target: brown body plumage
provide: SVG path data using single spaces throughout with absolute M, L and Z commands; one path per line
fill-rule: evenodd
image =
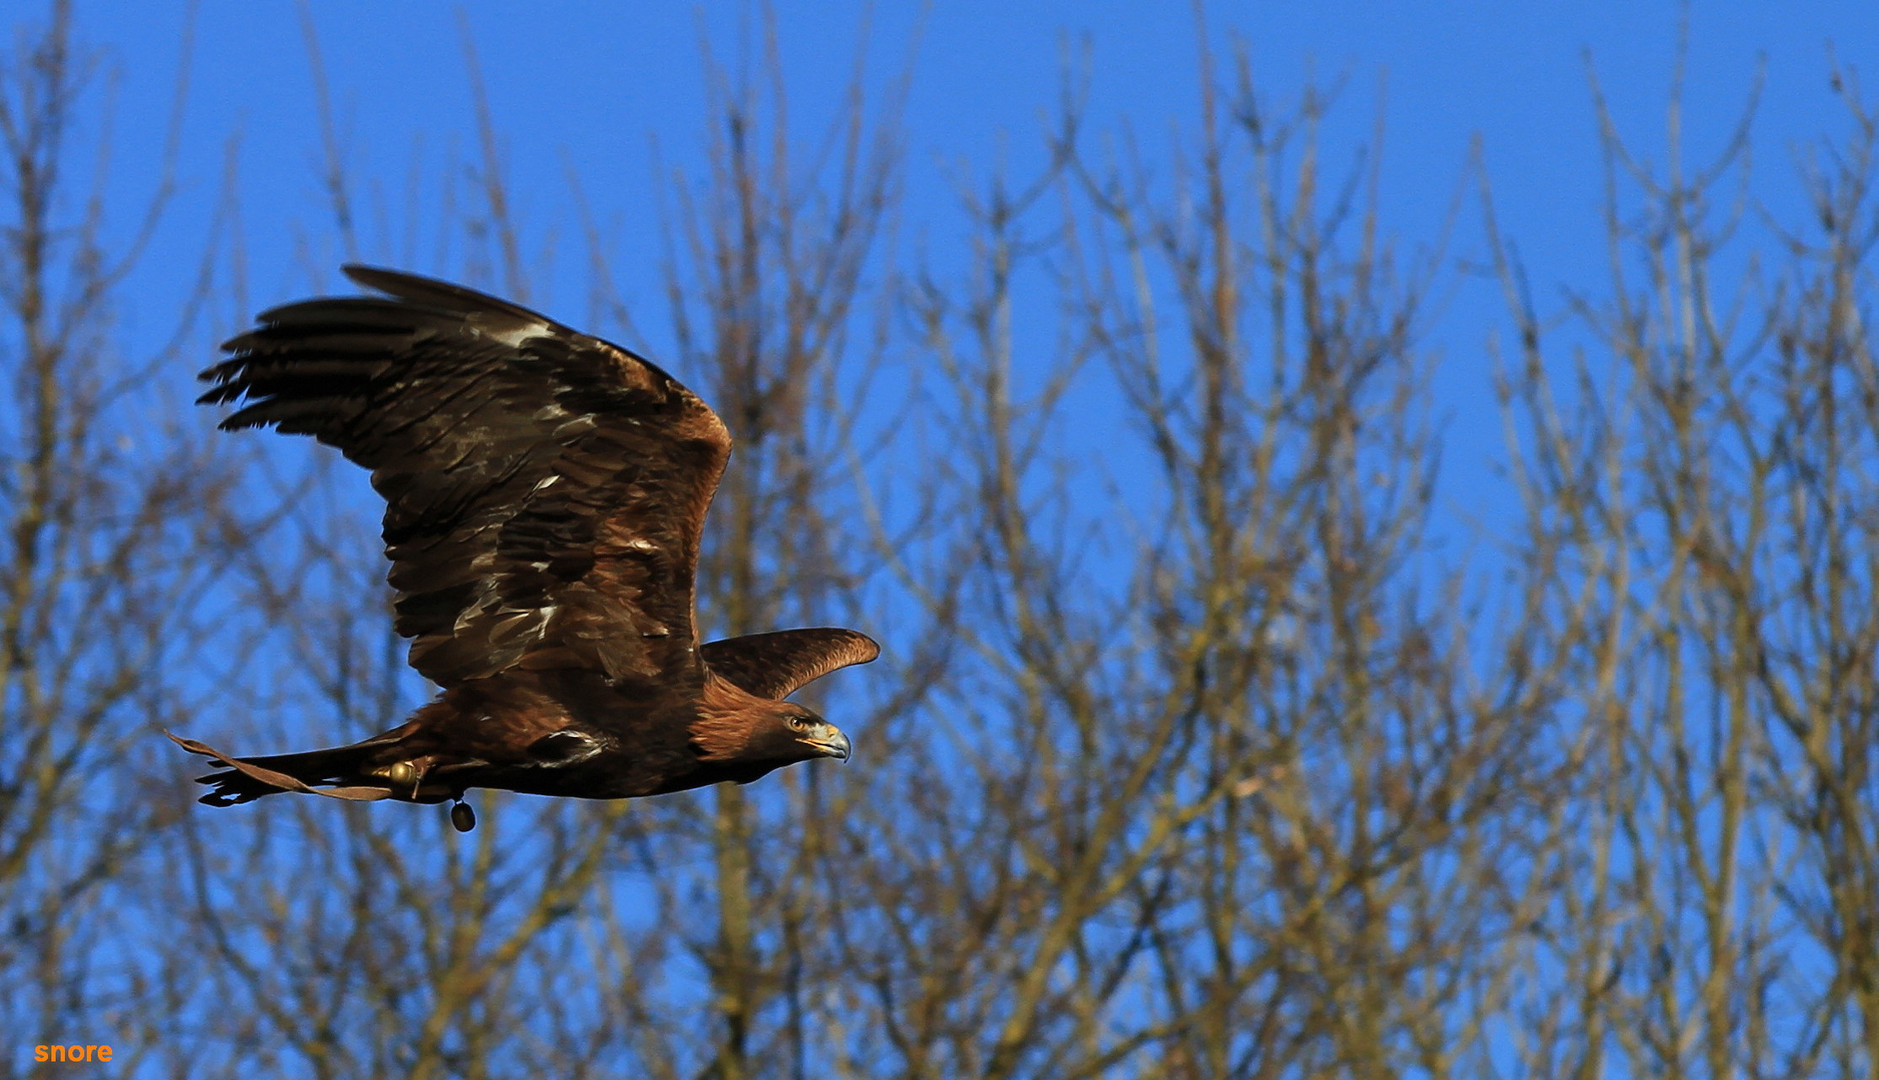
M 456 800 L 472 786 L 597 799 L 652 795 L 722 781 L 747 782 L 783 765 L 820 756 L 847 757 L 848 739 L 810 711 L 781 699 L 818 676 L 877 656 L 875 643 L 855 631 L 815 627 L 699 644 L 693 617 L 693 581 L 703 520 L 732 445 L 722 421 L 688 389 L 642 357 L 510 303 L 453 285 L 386 270 L 347 266 L 350 278 L 387 296 L 316 299 L 265 311 L 257 328 L 225 344 L 230 357 L 203 374 L 214 384 L 203 403 L 243 403 L 222 428 L 262 426 L 315 437 L 371 471 L 372 486 L 387 500 L 384 528 L 399 633 L 412 639 L 409 661 L 444 690 L 400 727 L 351 746 L 271 757 L 235 758 L 188 739 L 177 743 L 230 767 L 201 779 L 215 787 L 201 802 L 225 806 L 289 789 L 353 799 Z

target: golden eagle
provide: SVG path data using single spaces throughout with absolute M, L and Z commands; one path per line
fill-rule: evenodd
M 649 360 L 516 305 L 451 284 L 384 269 L 347 266 L 348 278 L 384 295 L 313 299 L 264 311 L 256 328 L 224 344 L 229 357 L 202 374 L 212 385 L 201 404 L 244 403 L 219 426 L 227 430 L 261 426 L 314 437 L 367 469 L 386 506 L 383 528 L 399 634 L 411 639 L 409 662 L 443 691 L 399 727 L 347 747 L 244 759 L 171 735 L 185 749 L 228 767 L 199 779 L 214 788 L 199 801 L 219 807 L 291 790 L 354 800 L 454 801 L 452 821 L 466 832 L 475 822 L 463 792 L 473 787 L 591 798 L 643 797 L 724 781 L 748 782 L 796 761 L 849 755 L 848 737 L 811 711 L 782 699 L 818 676 L 877 657 L 878 645 L 860 632 L 831 628 L 792 629 L 700 644 L 694 618 L 694 579 L 704 518 L 733 444 L 723 423 L 703 401 Z

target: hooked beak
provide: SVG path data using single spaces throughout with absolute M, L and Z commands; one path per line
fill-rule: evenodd
M 850 740 L 843 732 L 831 725 L 823 724 L 817 727 L 813 735 L 803 738 L 802 742 L 816 750 L 819 754 L 845 761 L 850 756 L 851 748 Z

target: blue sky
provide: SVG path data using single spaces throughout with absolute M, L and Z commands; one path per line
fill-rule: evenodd
M 1367 135 L 1380 82 L 1386 89 L 1385 193 L 1399 232 L 1412 240 L 1430 235 L 1461 175 L 1470 140 L 1479 135 L 1508 220 L 1543 280 L 1587 267 L 1583 228 L 1596 222 L 1595 128 L 1584 72 L 1589 54 L 1628 135 L 1661 153 L 1663 104 L 1673 69 L 1679 12 L 1677 4 L 1215 4 L 1206 15 L 1216 47 L 1244 39 L 1266 93 L 1288 100 L 1311 73 L 1350 80 L 1337 120 L 1354 139 Z M 653 231 L 648 150 L 655 140 L 675 167 L 694 167 L 702 141 L 701 36 L 732 64 L 751 16 L 744 4 L 719 5 L 321 0 L 311 4 L 348 159 L 399 194 L 415 154 L 435 166 L 473 137 L 458 12 L 475 40 L 525 223 L 544 233 L 566 229 L 566 171 L 572 167 L 604 214 Z M 911 217 L 943 245 L 951 174 L 1032 160 L 1056 93 L 1064 43 L 1089 41 L 1094 126 L 1111 129 L 1124 118 L 1149 145 L 1192 116 L 1196 99 L 1194 18 L 1187 4 L 973 2 L 878 5 L 872 12 L 871 66 L 879 83 L 916 48 L 908 115 Z M 288 0 L 202 0 L 181 162 L 187 192 L 169 236 L 183 251 L 220 178 L 225 140 L 239 132 L 243 209 L 256 290 L 295 289 L 281 226 L 297 223 L 316 242 L 318 124 L 298 8 Z M 1692 149 L 1713 148 L 1729 128 L 1764 56 L 1769 74 L 1757 128 L 1765 178 L 1773 181 L 1788 148 L 1838 123 L 1826 79 L 1828 46 L 1857 68 L 1879 57 L 1879 4 L 1706 4 L 1693 11 L 1688 97 Z M 103 48 L 120 81 L 114 179 L 130 190 L 155 175 L 185 6 L 102 1 L 78 4 L 84 40 Z M 794 114 L 808 124 L 837 102 L 867 4 L 782 4 L 776 13 Z
M 673 169 L 699 174 L 707 136 L 701 41 L 732 69 L 746 58 L 760 15 L 744 4 L 470 2 L 460 5 L 402 0 L 318 0 L 306 8 L 318 33 L 343 159 L 361 183 L 367 235 L 436 237 L 438 176 L 474 154 L 475 129 L 459 19 L 478 52 L 527 251 L 550 266 L 530 299 L 578 323 L 586 311 L 579 221 L 570 208 L 568 175 L 576 174 L 604 229 L 643 346 L 658 356 L 669 342 L 657 266 L 659 188 Z M 1407 251 L 1433 242 L 1466 174 L 1470 144 L 1479 138 L 1505 231 L 1516 238 L 1544 306 L 1556 309 L 1561 283 L 1602 281 L 1596 124 L 1587 78 L 1589 58 L 1626 137 L 1652 162 L 1665 160 L 1664 109 L 1676 62 L 1681 6 L 1671 3 L 1216 3 L 1207 10 L 1207 35 L 1221 54 L 1243 41 L 1264 94 L 1282 106 L 1310 79 L 1346 81 L 1324 141 L 1336 152 L 1369 140 L 1379 101 L 1384 111 L 1383 223 Z M 866 19 L 870 86 L 878 92 L 912 56 L 902 247 L 944 267 L 963 259 L 965 230 L 955 191 L 1001 166 L 1020 176 L 1039 162 L 1067 48 L 1088 47 L 1090 129 L 1110 137 L 1125 126 L 1153 154 L 1192 136 L 1197 99 L 1195 15 L 1189 5 L 1108 2 L 1012 4 L 967 0 L 943 4 L 780 3 L 775 13 L 793 120 L 813 132 L 839 103 Z M 137 279 L 137 305 L 121 313 L 133 340 L 162 340 L 199 256 L 233 138 L 250 309 L 338 284 L 331 268 L 345 256 L 319 191 L 320 128 L 300 9 L 289 0 L 201 0 L 179 163 L 180 196 Z M 1879 69 L 1879 3 L 1703 4 L 1691 12 L 1685 101 L 1687 153 L 1701 161 L 1723 144 L 1764 63 L 1767 74 L 1755 127 L 1755 195 L 1780 211 L 1796 207 L 1795 155 L 1845 122 L 1827 84 L 1829 50 L 1852 69 Z M 158 175 L 186 7 L 100 0 L 78 5 L 82 40 L 100 49 L 116 90 L 111 189 L 122 198 L 148 191 Z M 1507 323 L 1491 282 L 1451 287 L 1425 342 L 1442 357 L 1435 407 L 1447 417 L 1447 489 L 1468 489 L 1477 462 L 1499 450 L 1499 421 L 1490 417 L 1485 341 Z M 434 244 L 370 243 L 364 258 L 449 273 Z M 1464 260 L 1483 250 L 1468 209 L 1449 255 Z M 250 312 L 225 298 L 204 334 L 224 333 Z M 176 369 L 179 396 L 194 365 Z

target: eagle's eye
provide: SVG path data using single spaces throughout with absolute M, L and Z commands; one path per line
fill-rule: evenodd
M 794 730 L 805 730 L 809 725 L 809 721 L 807 717 L 802 715 L 793 715 L 788 718 L 788 723 Z

